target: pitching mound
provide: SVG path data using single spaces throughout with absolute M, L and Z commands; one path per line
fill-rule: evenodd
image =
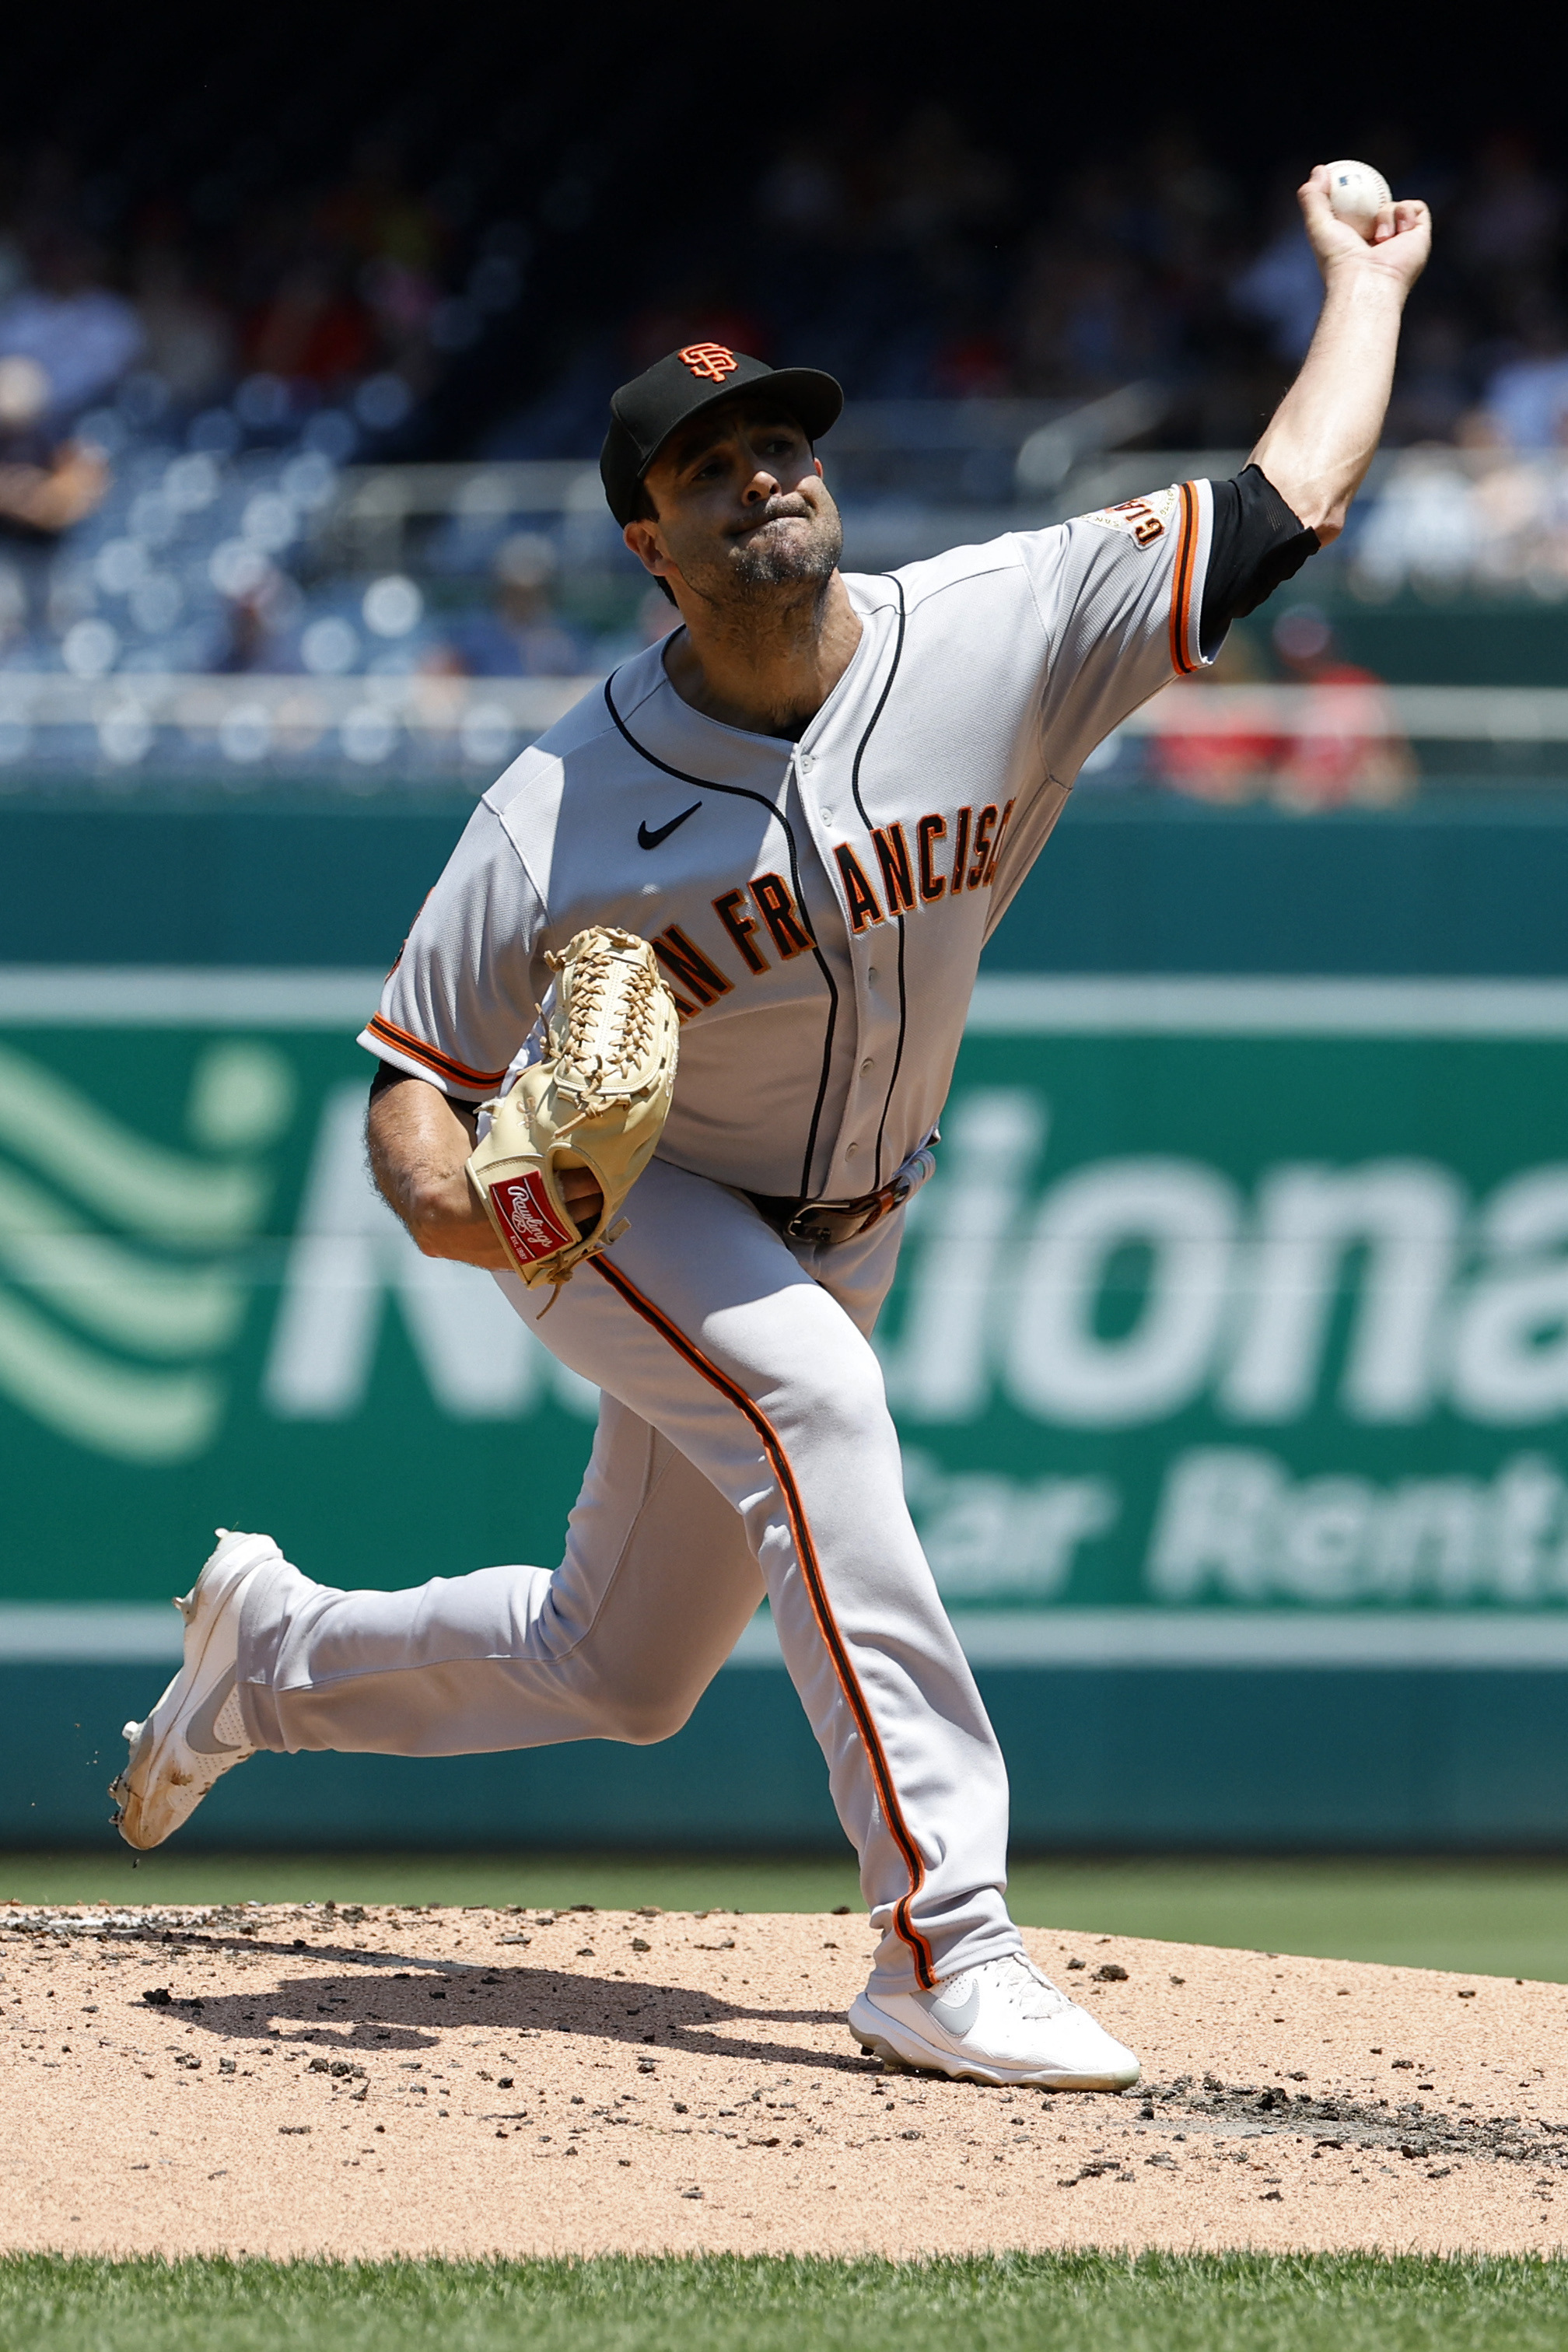
M 1143 2055 L 1146 2087 L 1119 2096 L 1008 2092 L 885 2072 L 856 2051 L 842 2015 L 866 1972 L 871 1937 L 864 1917 L 316 1907 L 40 1913 L 0 1907 L 0 2103 L 7 2118 L 0 2177 L 0 2241 L 8 2248 L 113 2253 L 531 2254 L 715 2250 L 912 2254 L 1077 2246 L 1548 2250 L 1563 2240 L 1554 2199 L 1568 2192 L 1568 1988 L 1051 1931 L 1029 1932 L 1032 1954 Z

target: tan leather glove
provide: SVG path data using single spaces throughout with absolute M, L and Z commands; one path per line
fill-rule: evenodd
M 579 932 L 551 963 L 559 974 L 544 1054 L 505 1095 L 488 1105 L 491 1127 L 467 1163 L 493 1225 L 525 1283 L 563 1285 L 577 1265 L 626 1230 L 618 1214 L 633 1185 L 655 1152 L 670 1104 L 678 1058 L 679 1016 L 647 942 L 621 929 L 596 927 Z M 603 1195 L 599 1215 L 587 1234 L 581 1234 L 559 1188 L 558 1171 L 574 1166 L 590 1170 Z

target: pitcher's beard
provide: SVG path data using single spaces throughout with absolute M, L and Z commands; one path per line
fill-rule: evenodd
M 836 506 L 829 500 L 814 509 L 792 502 L 752 527 L 756 535 L 747 543 L 735 542 L 699 567 L 692 565 L 684 572 L 689 584 L 720 614 L 726 608 L 752 614 L 777 603 L 781 590 L 824 590 L 837 566 L 843 545 L 842 524 Z M 771 522 L 785 520 L 803 527 L 782 531 L 767 528 Z
M 807 531 L 775 532 L 765 529 L 752 543 L 738 550 L 728 569 L 729 581 L 744 592 L 758 593 L 793 585 L 825 583 L 838 564 L 843 544 L 842 526 L 836 509 L 810 517 Z

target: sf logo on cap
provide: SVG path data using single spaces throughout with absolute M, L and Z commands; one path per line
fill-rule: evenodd
M 719 383 L 738 368 L 738 362 L 729 348 L 710 341 L 683 348 L 678 356 L 694 375 L 701 379 Z

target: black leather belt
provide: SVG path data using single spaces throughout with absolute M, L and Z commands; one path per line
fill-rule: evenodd
M 867 1233 L 917 1190 L 930 1171 L 932 1158 L 927 1146 L 897 1171 L 889 1181 L 877 1191 L 848 1201 L 817 1201 L 797 1197 L 745 1194 L 767 1222 L 786 1240 L 798 1240 L 813 1246 L 836 1246 Z

